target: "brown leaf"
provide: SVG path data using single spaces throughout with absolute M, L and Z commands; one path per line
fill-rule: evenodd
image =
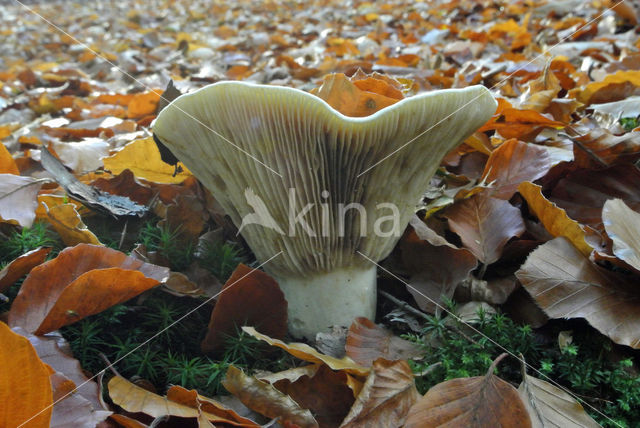
M 317 364 L 325 364 L 334 370 L 342 370 L 348 373 L 360 376 L 367 376 L 370 370 L 367 368 L 359 365 L 348 357 L 340 359 L 326 355 L 320 353 L 310 346 L 302 343 L 292 343 L 286 344 L 279 340 L 271 338 L 258 332 L 252 327 L 245 327 L 241 329 L 250 335 L 266 342 L 273 346 L 279 347 L 294 356 L 305 361 Z
M 0 174 L 0 220 L 13 222 L 25 227 L 30 227 L 35 219 L 35 212 L 37 205 L 37 194 L 42 186 L 47 180 L 42 180 L 10 174 Z
M 574 398 L 559 388 L 543 380 L 525 374 L 523 380 L 518 389 L 518 392 L 522 401 L 527 409 L 530 416 L 533 428 L 542 428 L 550 426 L 569 428 L 597 428 L 601 426 L 591 418 Z
M 33 347 L 25 337 L 15 333 L 4 323 L 0 321 L 0 427 L 16 427 L 26 423 L 28 427 L 39 428 L 48 428 L 52 411 L 51 407 L 53 400 L 52 389 L 50 381 L 50 370 L 38 357 Z
M 85 244 L 81 244 L 64 250 L 54 259 L 40 265 L 33 269 L 25 280 L 11 308 L 9 322 L 11 326 L 20 326 L 29 332 L 43 333 L 80 320 L 85 316 L 99 312 L 111 306 L 129 299 L 164 280 L 168 275 L 168 269 L 142 262 L 113 249 Z
M 513 427 L 526 428 L 531 427 L 531 422 L 526 408 L 514 387 L 493 374 L 496 365 L 502 357 L 499 357 L 492 365 L 485 376 L 452 379 L 441 383 L 432 388 L 410 409 L 405 428 L 458 427 L 490 428 L 501 427 Z
M 512 139 L 509 139 L 492 152 L 485 166 L 482 181 L 492 184 L 491 196 L 500 199 L 509 200 L 517 190 L 518 185 L 525 181 L 533 181 L 545 175 L 553 165 L 548 152 L 542 147 Z
M 531 253 L 524 265 L 515 273 L 523 286 L 549 318 L 585 318 L 592 326 L 615 342 L 640 349 L 640 313 L 638 309 L 640 298 L 637 288 L 627 283 L 621 278 L 601 269 L 592 263 L 564 238 L 557 238 L 544 244 Z
M 640 272 L 640 214 L 632 210 L 620 199 L 609 200 L 604 204 L 602 217 L 604 226 L 608 235 L 613 241 L 613 253 L 620 259 L 624 261 Z
M 477 260 L 469 250 L 455 247 L 437 234 L 418 218 L 415 216 L 409 221 L 415 232 L 406 234 L 400 244 L 403 260 L 405 264 L 413 274 L 407 287 L 421 309 L 434 314 L 438 308 L 434 302 L 441 304 L 443 296 L 448 298 L 452 297 L 457 286 L 468 277 L 471 272 L 477 265 Z
M 411 369 L 406 361 L 390 361 L 379 359 L 374 362 L 369 376 L 349 413 L 342 423 L 342 428 L 371 427 L 391 428 L 403 426 L 409 410 L 419 397 L 414 381 Z
M 395 336 L 391 331 L 377 325 L 368 319 L 363 317 L 357 317 L 350 326 L 345 347 L 348 356 L 353 359 L 356 363 L 366 367 L 371 367 L 375 360 L 382 358 L 390 361 L 405 360 L 422 356 L 423 352 L 418 346 L 408 341 Z
M 309 375 L 303 375 L 294 380 L 282 379 L 272 383 L 278 390 L 292 398 L 299 406 L 310 410 L 321 428 L 337 428 L 349 411 L 355 399 L 353 392 L 348 385 L 349 375 L 343 372 L 331 370 L 327 365 L 320 365 L 315 372 Z
M 549 199 L 565 210 L 569 216 L 582 224 L 587 224 L 599 230 L 603 230 L 601 215 L 604 204 L 607 200 L 617 198 L 621 199 L 635 211 L 640 211 L 640 170 L 633 165 L 617 165 L 606 169 L 597 171 L 589 170 L 580 170 L 570 173 L 558 182 L 551 193 Z
M 501 136 L 507 139 L 513 138 L 526 139 L 536 135 L 544 128 L 562 129 L 565 125 L 561 122 L 552 120 L 533 110 L 522 110 L 513 108 L 510 104 L 502 99 L 498 99 L 499 103 L 498 109 L 494 117 L 479 129 L 478 132 L 484 132 L 490 130 L 495 130 L 499 132 Z
M 256 269 L 240 264 L 225 284 L 212 312 L 206 337 L 200 345 L 204 352 L 223 352 L 225 338 L 229 336 L 235 336 L 239 327 L 246 325 L 254 326 L 267 335 L 282 339 L 287 331 L 287 303 L 276 281 L 269 275 Z
M 171 230 L 177 230 L 180 236 L 187 240 L 195 241 L 200 235 L 209 216 L 202 203 L 197 197 L 189 195 L 177 195 L 175 202 L 167 207 L 165 218 L 157 224 L 160 228 L 165 225 Z
M 261 414 L 270 418 L 277 418 L 286 426 L 291 426 L 294 424 L 302 428 L 311 427 L 318 427 L 318 423 L 312 415 L 310 411 L 301 407 L 290 397 L 282 393 L 267 382 L 263 382 L 253 377 L 245 375 L 241 370 L 232 365 L 228 370 L 224 380 L 222 382 L 223 386 L 231 393 L 240 399 L 242 403 L 251 409 Z
M 521 235 L 525 229 L 520 210 L 512 206 L 506 201 L 490 197 L 485 192 L 466 199 L 457 201 L 453 206 L 448 209 L 445 215 L 448 220 L 450 228 L 459 235 L 464 245 L 481 261 L 487 265 L 498 260 L 504 246 L 510 238 Z
M 44 247 L 40 247 L 30 251 L 18 257 L 5 266 L 0 272 L 0 292 L 4 291 L 12 285 L 19 279 L 30 271 L 34 267 L 44 262 L 47 256 L 50 252 L 52 248 Z
M 139 183 L 133 174 L 129 169 L 125 169 L 121 173 L 114 177 L 109 179 L 100 178 L 91 183 L 91 185 L 103 191 L 116 195 L 124 196 L 141 205 L 147 205 L 152 198 L 154 193 L 150 188 Z
M 543 196 L 541 187 L 528 182 L 522 182 L 518 188 L 518 190 L 522 196 L 527 202 L 529 208 L 538 218 L 546 230 L 554 237 L 565 237 L 583 254 L 588 257 L 593 249 L 593 247 L 587 243 L 585 232 L 580 224 L 568 217 L 566 211 L 560 208 L 556 205 L 548 200 Z
M 640 157 L 640 132 L 631 132 L 616 136 L 607 130 L 602 128 L 591 129 L 579 136 L 574 138 L 575 143 L 574 148 L 575 165 L 581 168 L 586 168 L 597 169 L 617 164 L 632 163 Z

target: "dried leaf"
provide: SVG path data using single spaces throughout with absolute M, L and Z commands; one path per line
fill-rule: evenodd
M 512 139 L 509 139 L 492 152 L 486 164 L 482 178 L 483 182 L 491 183 L 492 188 L 491 196 L 500 199 L 509 200 L 517 190 L 518 185 L 525 181 L 533 181 L 545 175 L 553 165 L 551 158 L 546 150 L 542 147 Z
M 16 427 L 28 422 L 29 427 L 40 428 L 48 428 L 51 416 L 53 398 L 50 380 L 50 372 L 46 365 L 39 359 L 33 347 L 26 338 L 13 332 L 5 323 L 0 322 L 0 427 Z
M 639 309 L 640 297 L 636 287 L 627 283 L 621 278 L 601 269 L 592 263 L 564 238 L 560 237 L 543 244 L 530 254 L 525 263 L 515 274 L 528 293 L 532 296 L 543 311 L 551 318 L 585 318 L 592 326 L 615 342 L 640 349 L 640 313 Z
M 271 345 L 283 349 L 292 355 L 302 360 L 317 364 L 325 364 L 334 370 L 343 370 L 348 373 L 360 376 L 367 376 L 369 372 L 368 368 L 358 365 L 348 357 L 340 359 L 321 354 L 313 348 L 308 345 L 301 343 L 294 343 L 286 344 L 279 340 L 273 339 L 256 331 L 253 327 L 248 327 L 244 326 L 242 330 L 254 337 L 265 341 Z
M 613 74 L 606 76 L 601 82 L 594 82 L 579 90 L 577 89 L 571 92 L 575 98 L 586 105 L 604 103 L 621 100 L 627 97 L 635 95 L 640 95 L 640 71 L 634 70 L 625 71 L 621 70 Z
M 591 418 L 577 401 L 563 390 L 543 380 L 525 374 L 523 380 L 518 389 L 519 395 L 527 409 L 531 419 L 532 424 L 532 428 L 541 428 L 552 426 L 567 428 L 597 428 L 601 426 Z
M 98 245 L 103 245 L 94 234 L 87 228 L 73 204 L 61 204 L 50 208 L 45 205 L 47 220 L 54 228 L 66 246 L 73 246 L 77 244 L 84 243 Z
M 79 320 L 83 317 L 104 310 L 113 305 L 127 300 L 164 280 L 168 275 L 168 269 L 142 262 L 113 249 L 85 244 L 80 244 L 64 250 L 54 259 L 35 267 L 25 280 L 11 308 L 8 321 L 11 326 L 20 326 L 28 332 L 44 333 Z
M 373 363 L 372 369 L 364 385 L 353 406 L 341 425 L 342 428 L 371 427 L 391 428 L 403 426 L 409 410 L 420 396 L 415 387 L 412 370 L 406 361 L 389 361 L 380 358 Z
M 525 406 L 514 387 L 493 374 L 495 366 L 501 357 L 492 364 L 485 376 L 452 379 L 441 383 L 431 388 L 410 410 L 405 427 L 410 428 L 453 427 L 452 426 L 482 428 L 509 427 L 531 427 L 531 421 Z
M 391 331 L 377 325 L 368 319 L 363 317 L 357 317 L 350 326 L 345 347 L 348 356 L 360 365 L 367 367 L 371 367 L 374 361 L 380 358 L 391 361 L 404 360 L 423 356 L 423 352 L 418 346 L 413 343 L 395 336 Z
M 510 238 L 521 235 L 525 229 L 520 210 L 512 206 L 506 201 L 490 197 L 485 193 L 475 195 L 471 198 L 457 201 L 453 206 L 447 209 L 446 215 L 451 229 L 460 236 L 463 243 L 479 260 L 488 265 L 498 260 L 504 246 Z
M 0 220 L 14 222 L 24 227 L 30 227 L 35 219 L 35 212 L 37 205 L 37 195 L 42 185 L 48 180 L 42 180 L 10 174 L 0 174 Z
M 547 231 L 554 237 L 564 237 L 570 241 L 581 253 L 588 257 L 593 249 L 587 242 L 585 238 L 585 232 L 580 224 L 568 217 L 566 211 L 560 208 L 543 196 L 541 187 L 528 182 L 524 182 L 519 185 L 518 190 L 523 197 L 527 202 L 529 208 L 538 218 Z
M 20 175 L 20 172 L 12 156 L 7 149 L 4 144 L 0 143 L 0 174 L 9 174 Z M 0 131 L 0 138 L 2 134 Z
M 136 140 L 126 145 L 122 149 L 112 156 L 103 159 L 105 169 L 116 175 L 127 169 L 131 170 L 136 177 L 159 183 L 180 183 L 192 175 L 184 166 L 181 166 L 182 171 L 175 174 L 175 168 L 164 163 L 161 158 L 160 153 L 152 137 Z
M 550 119 L 535 111 L 531 110 L 519 110 L 500 102 L 496 115 L 477 131 L 482 132 L 490 130 L 495 130 L 499 132 L 501 136 L 507 139 L 513 138 L 522 139 L 526 139 L 534 136 L 544 128 L 560 129 L 564 128 L 565 124 L 561 122 Z
M 225 388 L 231 393 L 240 399 L 241 402 L 251 409 L 261 414 L 270 418 L 277 418 L 286 426 L 298 426 L 302 428 L 311 427 L 318 427 L 318 423 L 308 409 L 303 409 L 290 397 L 280 392 L 268 383 L 260 381 L 254 377 L 245 375 L 242 371 L 234 366 L 230 366 L 222 383 Z
M 30 251 L 18 257 L 5 266 L 0 272 L 0 292 L 4 291 L 12 285 L 19 279 L 30 271 L 34 267 L 44 262 L 51 249 L 46 247 L 40 247 Z
M 238 327 L 245 325 L 254 326 L 267 335 L 277 338 L 283 338 L 287 331 L 287 303 L 276 281 L 270 275 L 240 263 L 225 284 L 211 315 L 207 334 L 201 345 L 203 352 L 223 352 L 225 338 L 236 334 Z
M 604 204 L 602 216 L 604 226 L 608 235 L 613 241 L 613 253 L 619 258 L 640 271 L 640 214 L 630 208 L 620 199 L 609 200 Z

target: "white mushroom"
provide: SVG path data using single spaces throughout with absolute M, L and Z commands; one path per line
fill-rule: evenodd
M 154 133 L 213 194 L 237 226 L 258 259 L 263 262 L 281 253 L 263 267 L 279 282 L 289 304 L 289 325 L 292 336 L 310 338 L 334 325 L 349 326 L 355 317 L 375 318 L 376 294 L 376 263 L 390 253 L 415 210 L 416 205 L 444 156 L 489 119 L 496 109 L 496 101 L 483 86 L 429 92 L 404 99 L 367 117 L 358 118 L 346 117 L 317 97 L 297 89 L 235 82 L 219 82 L 178 98 L 162 111 L 154 126 Z

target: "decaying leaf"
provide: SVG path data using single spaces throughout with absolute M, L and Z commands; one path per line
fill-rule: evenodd
M 269 336 L 277 338 L 283 338 L 287 331 L 287 303 L 276 281 L 269 275 L 259 270 L 240 264 L 235 270 L 224 286 L 212 312 L 206 337 L 201 344 L 202 352 L 223 352 L 226 337 L 235 335 L 240 327 L 244 325 L 254 326 Z
M 518 393 L 528 412 L 532 423 L 532 428 L 542 428 L 553 426 L 567 428 L 595 428 L 600 427 L 585 411 L 581 405 L 572 397 L 564 391 L 548 382 L 529 375 L 525 373 L 524 378 L 518 389 Z
M 372 366 L 373 362 L 379 358 L 394 361 L 421 357 L 423 352 L 418 346 L 408 341 L 396 336 L 390 331 L 377 325 L 368 319 L 363 317 L 359 317 L 354 320 L 349 330 L 345 347 L 348 355 L 351 358 L 357 363 L 367 367 Z
M 325 364 L 334 370 L 342 370 L 348 373 L 360 376 L 367 376 L 370 370 L 356 363 L 348 357 L 340 359 L 325 355 L 320 353 L 310 346 L 302 343 L 294 343 L 286 344 L 279 340 L 271 338 L 258 332 L 252 327 L 245 327 L 241 329 L 250 335 L 266 342 L 273 346 L 283 349 L 293 356 L 308 362 L 319 364 Z
M 547 150 L 538 146 L 513 139 L 509 139 L 492 152 L 486 164 L 482 179 L 483 181 L 491 184 L 491 195 L 496 198 L 509 200 L 517 190 L 518 185 L 525 181 L 533 181 L 545 175 L 553 165 Z
M 48 428 L 51 416 L 53 398 L 50 380 L 50 370 L 38 357 L 33 347 L 25 337 L 15 333 L 4 323 L 0 321 L 0 427 L 16 427 L 26 423 L 29 427 L 40 428 Z
M 407 362 L 402 360 L 398 361 L 390 361 L 379 359 L 373 363 L 371 371 L 351 410 L 342 423 L 341 427 L 347 428 L 368 427 L 390 428 L 403 426 L 409 410 L 419 397 L 414 383 L 413 374 Z
M 259 413 L 270 418 L 277 418 L 286 426 L 298 426 L 302 428 L 307 428 L 318 427 L 318 423 L 308 409 L 303 409 L 290 397 L 282 393 L 268 383 L 247 375 L 234 366 L 230 366 L 222 383 L 225 388 L 231 393 L 240 399 L 246 406 Z
M 24 227 L 30 227 L 35 219 L 35 211 L 37 207 L 37 195 L 42 185 L 49 180 L 37 179 L 10 174 L 0 174 L 0 220 L 7 221 L 12 221 Z
M 47 256 L 52 249 L 48 247 L 40 247 L 23 254 L 7 264 L 0 272 L 0 292 L 2 292 L 11 286 L 19 279 L 30 271 L 34 267 L 44 262 Z
M 547 231 L 554 237 L 562 236 L 570 241 L 583 255 L 588 256 L 593 249 L 587 242 L 585 238 L 585 232 L 581 225 L 574 220 L 568 217 L 567 212 L 543 196 L 541 187 L 529 182 L 522 182 L 518 188 L 519 192 L 527 202 L 529 208 L 538 218 Z
M 410 428 L 453 427 L 452 426 L 482 428 L 509 427 L 519 427 L 526 428 L 532 426 L 528 412 L 517 391 L 514 387 L 493 374 L 496 365 L 502 357 L 499 357 L 492 365 L 485 376 L 452 379 L 441 383 L 433 387 L 410 409 L 405 427 Z
M 549 318 L 584 318 L 594 327 L 615 342 L 640 349 L 640 295 L 636 287 L 610 272 L 605 271 L 592 263 L 567 240 L 561 237 L 552 240 L 539 247 L 530 254 L 525 263 L 516 274 L 523 286 Z
M 613 252 L 619 258 L 640 271 L 640 213 L 632 210 L 620 199 L 609 200 L 604 204 L 602 217 L 604 226 L 608 235 L 613 241 Z
M 519 210 L 511 205 L 506 201 L 490 197 L 485 192 L 466 199 L 458 201 L 446 211 L 446 215 L 451 229 L 459 235 L 463 243 L 479 260 L 488 265 L 498 260 L 504 246 L 511 237 L 518 236 L 524 232 L 524 224 Z
M 606 76 L 603 81 L 590 83 L 582 89 L 574 91 L 575 98 L 586 105 L 604 103 L 620 100 L 633 95 L 640 95 L 640 71 L 634 70 L 624 71 L 620 70 L 613 74 Z
M 15 161 L 12 156 L 7 149 L 4 144 L 0 143 L 0 174 L 7 174 L 20 175 L 20 172 L 17 166 Z M 2 134 L 0 131 L 0 136 Z
M 87 244 L 81 244 L 61 251 L 57 257 L 32 269 L 14 301 L 9 316 L 10 326 L 19 326 L 30 332 L 41 334 L 80 320 L 85 316 L 103 311 L 113 305 L 125 301 L 158 284 L 168 276 L 168 269 L 142 262 L 116 250 Z
M 95 235 L 87 227 L 82 220 L 74 204 L 67 203 L 53 206 L 50 208 L 45 205 L 47 220 L 56 231 L 66 246 L 71 246 L 82 243 L 98 245 L 103 245 Z

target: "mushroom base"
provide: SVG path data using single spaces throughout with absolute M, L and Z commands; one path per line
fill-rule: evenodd
M 275 276 L 288 303 L 288 321 L 290 334 L 294 337 L 315 340 L 316 333 L 328 331 L 332 325 L 337 325 L 349 327 L 355 318 L 362 316 L 374 320 L 376 309 L 376 266 L 372 264 L 371 268 L 341 268 L 327 273 L 304 277 L 289 277 Z

